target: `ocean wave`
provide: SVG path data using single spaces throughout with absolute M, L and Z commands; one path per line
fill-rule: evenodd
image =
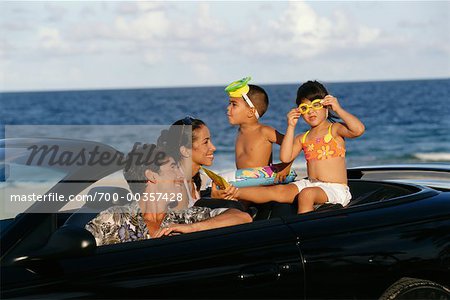
M 450 153 L 442 152 L 431 152 L 427 153 L 417 153 L 413 154 L 414 157 L 424 161 L 450 161 Z

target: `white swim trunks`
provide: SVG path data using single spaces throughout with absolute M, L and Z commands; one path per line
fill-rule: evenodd
M 308 179 L 303 179 L 289 183 L 297 186 L 299 193 L 303 189 L 309 187 L 320 187 L 324 191 L 328 198 L 326 203 L 339 204 L 346 206 L 350 202 L 351 198 L 351 194 L 348 186 L 343 184 L 335 183 L 330 183 L 318 181 L 312 181 Z

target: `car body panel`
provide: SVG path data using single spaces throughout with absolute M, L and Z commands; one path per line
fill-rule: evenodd
M 447 196 L 441 193 L 432 197 L 416 200 L 400 199 L 396 206 L 394 202 L 384 206 L 369 203 L 365 208 L 356 207 L 343 209 L 345 212 L 300 222 L 292 218 L 287 222 L 300 237 L 300 247 L 304 259 L 306 292 L 307 297 L 328 298 L 378 298 L 389 285 L 405 276 L 426 278 L 448 286 L 450 282 L 450 202 Z M 327 289 L 323 288 L 325 281 Z M 340 291 L 338 296 L 336 290 Z
M 243 229 L 239 225 L 218 231 L 206 231 L 183 236 L 106 246 L 98 248 L 95 254 L 88 257 L 71 258 L 42 263 L 34 268 L 27 267 L 37 274 L 36 278 L 20 285 L 3 286 L 5 297 L 38 294 L 43 290 L 59 291 L 58 297 L 63 298 L 68 295 L 87 293 L 86 297 L 102 296 L 107 297 L 131 297 L 132 294 L 179 297 L 209 298 L 215 294 L 225 297 L 236 295 L 252 297 L 255 288 L 268 296 L 277 297 L 304 297 L 301 285 L 303 281 L 303 270 L 296 238 L 290 229 L 279 220 L 269 220 Z M 299 286 L 296 294 L 286 287 Z M 199 285 L 198 292 L 192 287 Z M 48 274 L 50 268 L 53 274 Z
M 356 167 L 348 169 L 348 178 L 352 179 L 379 180 L 401 182 L 409 183 L 426 186 L 446 191 L 450 191 L 450 164 L 428 164 L 425 163 L 421 164 L 405 164 L 389 165 L 367 166 Z

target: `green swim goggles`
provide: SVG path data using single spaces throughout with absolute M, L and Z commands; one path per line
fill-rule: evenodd
M 248 83 L 251 79 L 251 77 L 246 77 L 242 79 L 237 81 L 233 82 L 226 87 L 225 90 L 231 98 L 232 97 L 242 97 L 249 106 L 254 109 L 254 112 L 256 119 L 259 119 L 259 114 L 256 108 L 247 94 L 249 92 L 250 88 L 248 84 Z
M 238 98 L 241 94 L 238 90 L 247 86 L 248 86 L 248 83 L 251 79 L 251 77 L 245 77 L 245 78 L 233 82 L 226 87 L 225 90 L 227 92 L 233 97 L 237 96 Z

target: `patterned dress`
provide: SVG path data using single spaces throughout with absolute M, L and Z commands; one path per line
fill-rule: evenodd
M 96 240 L 97 246 L 119 243 L 142 240 L 151 238 L 140 208 L 138 202 L 134 201 L 124 206 L 115 206 L 101 212 L 85 226 L 85 229 L 92 233 Z M 181 211 L 171 211 L 166 215 L 161 224 L 161 228 L 167 227 L 171 224 L 190 224 L 209 219 L 218 215 L 227 210 L 226 208 L 211 209 L 206 207 L 200 207 L 195 206 Z

